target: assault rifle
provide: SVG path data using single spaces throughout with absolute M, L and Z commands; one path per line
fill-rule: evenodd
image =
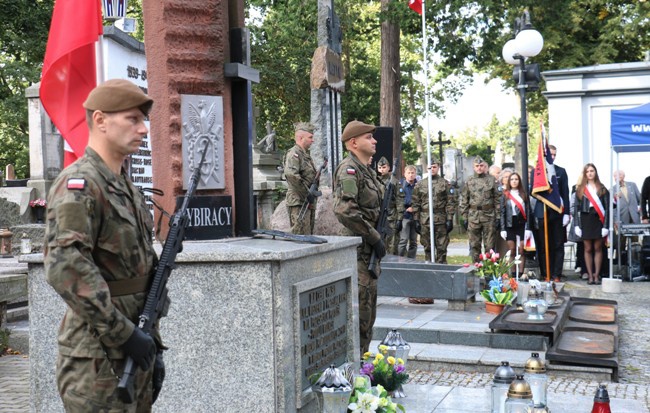
M 192 198 L 197 187 L 209 143 L 207 142 L 203 150 L 199 164 L 193 171 L 189 184 L 181 206 L 170 219 L 170 228 L 148 293 L 143 311 L 139 318 L 139 322 L 136 328 L 142 329 L 145 333 L 149 334 L 157 321 L 167 313 L 167 296 L 168 292 L 166 285 L 172 270 L 175 266 L 176 255 L 181 251 L 185 230 L 189 222 L 187 211 L 190 199 Z M 137 366 L 132 358 L 128 357 L 126 361 L 124 372 L 118 384 L 118 397 L 125 403 L 132 403 L 134 399 L 134 380 Z
M 380 235 L 380 239 L 383 241 L 390 231 L 387 224 L 388 216 L 388 211 L 391 200 L 395 191 L 395 185 L 397 169 L 400 163 L 401 151 L 401 146 L 394 161 L 393 167 L 390 178 L 386 186 L 383 200 L 381 206 L 380 213 L 376 228 Z M 379 260 L 374 249 L 373 248 L 368 267 L 369 272 L 374 279 L 378 279 L 378 266 Z
M 319 186 L 321 174 L 323 170 L 327 167 L 328 162 L 328 158 L 324 156 L 324 161 L 317 173 L 308 191 L 308 195 L 310 194 L 315 197 L 321 196 L 322 194 L 319 190 Z M 309 208 L 309 206 L 313 203 L 309 202 L 309 197 L 303 203 L 299 212 L 298 219 L 301 222 Z

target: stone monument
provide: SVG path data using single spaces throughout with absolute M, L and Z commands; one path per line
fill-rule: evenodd
M 283 200 L 278 198 L 283 193 L 282 189 L 286 189 L 286 183 L 282 179 L 282 175 L 281 171 L 283 162 L 282 155 L 276 148 L 276 134 L 272 127 L 270 122 L 267 122 L 266 129 L 267 134 L 255 146 L 253 150 L 253 187 L 256 199 L 257 215 L 258 228 L 272 229 L 272 215 L 279 202 Z

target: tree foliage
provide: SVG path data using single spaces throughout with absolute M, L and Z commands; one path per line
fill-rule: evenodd
M 53 0 L 0 0 L 0 19 L 3 23 L 3 29 L 0 34 L 0 165 L 13 164 L 18 178 L 29 177 L 29 162 L 27 102 L 25 95 L 25 88 L 39 81 L 52 10 Z

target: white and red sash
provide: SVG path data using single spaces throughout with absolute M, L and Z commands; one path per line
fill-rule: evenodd
M 605 225 L 605 209 L 598 196 L 596 192 L 595 188 L 591 187 L 592 186 L 587 185 L 585 189 L 586 189 L 584 193 L 589 200 L 591 204 L 594 208 L 598 215 L 602 225 Z
M 524 207 L 523 204 L 523 200 L 518 194 L 514 194 L 510 191 L 506 191 L 505 193 L 508 197 L 519 210 L 521 213 L 524 220 L 527 220 L 526 212 Z

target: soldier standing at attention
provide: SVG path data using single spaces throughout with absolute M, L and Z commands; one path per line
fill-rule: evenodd
M 390 200 L 388 210 L 388 226 L 390 230 L 390 235 L 387 237 L 386 242 L 387 252 L 390 254 L 397 255 L 399 239 L 399 233 L 396 229 L 397 227 L 398 215 L 396 205 L 396 195 L 399 185 L 398 179 L 394 179 L 393 182 L 394 187 L 392 199 Z M 391 171 L 391 165 L 385 157 L 381 157 L 377 164 L 378 171 L 380 179 L 386 188 L 392 176 Z
M 158 260 L 152 244 L 153 221 L 142 195 L 129 179 L 123 167 L 126 157 L 138 151 L 143 138 L 148 132 L 144 122 L 153 102 L 141 89 L 129 81 L 114 78 L 94 88 L 83 105 L 90 133 L 84 156 L 60 173 L 49 193 L 44 266 L 48 282 L 64 300 L 68 307 L 58 334 L 57 385 L 66 411 L 72 413 L 108 411 L 149 412 L 161 388 L 164 375 L 163 348 L 157 328 L 150 336 L 136 326 L 146 298 L 147 287 Z M 135 378 L 135 402 L 131 404 L 122 403 L 117 395 L 118 376 L 122 376 L 126 357 L 131 357 L 138 367 Z
M 435 260 L 436 263 L 446 264 L 447 249 L 449 242 L 449 234 L 453 228 L 453 217 L 456 207 L 456 196 L 455 191 L 447 181 L 439 175 L 440 162 L 436 157 L 432 156 L 432 162 L 430 167 L 432 179 L 432 193 L 434 220 L 434 238 L 436 255 Z M 430 236 L 431 226 L 429 212 L 429 186 L 427 174 L 425 177 L 416 184 L 412 197 L 412 206 L 414 213 L 415 219 L 419 220 L 422 230 L 420 238 L 421 243 L 424 247 L 426 260 L 431 262 L 431 253 Z
M 314 128 L 311 124 L 303 122 L 295 123 L 295 144 L 286 154 L 284 165 L 284 172 L 288 185 L 288 189 L 286 195 L 286 204 L 290 220 L 291 230 L 292 234 L 309 235 L 313 234 L 315 219 L 316 194 L 309 193 L 309 189 L 315 177 L 317 172 L 311 157 L 308 151 L 313 143 L 313 132 Z M 310 204 L 309 210 L 301 221 L 298 218 L 301 208 L 306 201 Z
M 377 279 L 373 278 L 368 269 L 370 257 L 374 249 L 378 260 L 386 255 L 386 248 L 380 234 L 376 229 L 385 187 L 375 173 L 368 165 L 369 160 L 376 151 L 376 140 L 372 137 L 376 127 L 355 120 L 348 123 L 342 134 L 342 141 L 349 153 L 336 169 L 333 182 L 334 202 L 334 213 L 344 228 L 342 235 L 362 237 L 362 242 L 357 248 L 357 260 L 359 307 L 359 323 L 361 354 L 367 352 L 372 338 L 372 330 L 376 316 L 377 294 Z
M 483 164 L 487 165 L 478 155 L 474 160 L 473 164 L 475 175 L 468 179 L 461 191 L 460 213 L 464 220 L 464 225 L 468 232 L 471 258 L 474 262 L 478 262 L 482 244 L 486 251 L 494 250 L 496 243 L 497 220 L 499 216 L 500 196 L 495 179 L 486 173 L 488 169 Z

